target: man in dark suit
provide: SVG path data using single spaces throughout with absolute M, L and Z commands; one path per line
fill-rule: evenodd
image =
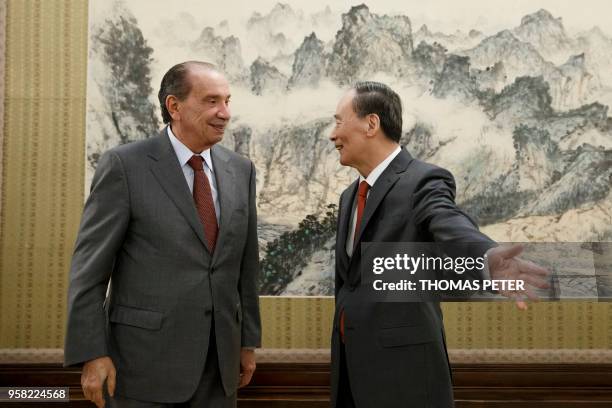
M 335 292 L 336 308 L 332 338 L 332 407 L 382 408 L 453 407 L 453 402 L 450 366 L 446 351 L 441 310 L 438 302 L 372 302 L 369 290 L 361 281 L 361 242 L 435 242 L 440 244 L 469 243 L 467 256 L 475 257 L 488 256 L 488 271 L 494 279 L 523 279 L 533 286 L 546 287 L 544 269 L 515 257 L 521 250 L 520 246 L 500 247 L 478 230 L 474 222 L 455 205 L 455 184 L 452 175 L 446 170 L 415 159 L 399 145 L 402 128 L 402 111 L 400 97 L 386 85 L 374 82 L 362 82 L 356 84 L 339 102 L 335 115 L 336 125 L 330 137 L 339 152 L 341 165 L 354 167 L 361 176 L 341 194 L 339 207 L 336 250 L 336 281 Z M 504 293 L 509 296 L 535 296 L 529 288 L 519 293 Z M 521 299 L 517 302 L 520 308 L 527 307 Z
M 260 346 L 260 318 L 256 283 L 259 269 L 255 201 L 255 168 L 250 161 L 218 145 L 230 118 L 228 81 L 213 65 L 192 61 L 173 66 L 162 79 L 159 96 L 163 119 L 168 126 L 149 139 L 113 148 L 100 158 L 83 215 L 71 266 L 65 356 L 65 365 L 83 364 L 82 383 L 85 396 L 100 406 L 137 407 L 202 406 L 214 408 L 236 407 L 236 389 L 249 383 L 255 367 L 254 348 Z

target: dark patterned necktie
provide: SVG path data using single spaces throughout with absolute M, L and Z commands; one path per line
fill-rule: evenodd
M 213 199 L 212 194 L 211 186 L 204 170 L 203 165 L 203 157 L 194 154 L 189 160 L 188 163 L 194 171 L 193 196 L 199 217 L 204 229 L 205 236 L 207 240 L 210 252 L 213 253 L 215 248 L 218 232 L 218 226 Z

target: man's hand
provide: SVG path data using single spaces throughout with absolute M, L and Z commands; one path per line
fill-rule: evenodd
M 502 295 L 516 300 L 517 309 L 523 310 L 527 310 L 527 303 L 523 300 L 526 297 L 534 301 L 538 301 L 538 297 L 534 292 L 531 287 L 546 289 L 550 287 L 546 278 L 550 275 L 550 271 L 529 261 L 518 258 L 518 256 L 523 250 L 523 245 L 514 244 L 516 245 L 500 246 L 490 249 L 487 254 L 491 279 L 522 280 L 526 283 L 524 291 L 499 291 Z
M 255 355 L 255 350 L 248 348 L 242 348 L 240 353 L 240 376 L 239 389 L 247 385 L 248 385 L 256 368 Z
M 116 371 L 113 363 L 110 357 L 102 357 L 86 362 L 83 367 L 81 379 L 81 383 L 84 394 L 87 399 L 95 403 L 98 408 L 103 408 L 105 404 L 103 393 L 103 386 L 106 379 L 109 396 L 114 396 L 116 381 Z

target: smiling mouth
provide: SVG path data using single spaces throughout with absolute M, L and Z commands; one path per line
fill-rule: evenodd
M 336 146 L 336 150 L 341 151 L 343 147 L 342 145 L 336 145 L 335 148 Z
M 210 125 L 218 131 L 220 132 L 224 132 L 225 128 L 225 125 Z

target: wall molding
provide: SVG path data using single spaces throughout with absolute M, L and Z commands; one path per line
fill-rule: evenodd
M 540 408 L 589 407 L 612 406 L 612 364 L 453 364 L 454 390 L 457 408 L 489 407 L 494 408 L 524 408 L 536 406 Z M 282 408 L 292 407 L 316 408 L 329 407 L 329 363 L 259 363 L 251 384 L 239 392 L 239 408 Z M 92 406 L 86 402 L 80 389 L 80 370 L 75 368 L 64 368 L 55 363 L 39 364 L 12 364 L 2 363 L 0 367 L 0 386 L 70 386 L 71 407 Z
M 456 364 L 594 364 L 612 364 L 612 350 L 608 349 L 449 349 L 448 352 L 451 363 Z M 271 364 L 288 363 L 300 364 L 305 363 L 330 364 L 330 349 L 289 349 L 263 348 L 256 351 L 258 363 L 267 363 Z M 63 349 L 32 349 L 22 348 L 20 349 L 0 349 L 0 364 L 61 364 L 63 360 Z

